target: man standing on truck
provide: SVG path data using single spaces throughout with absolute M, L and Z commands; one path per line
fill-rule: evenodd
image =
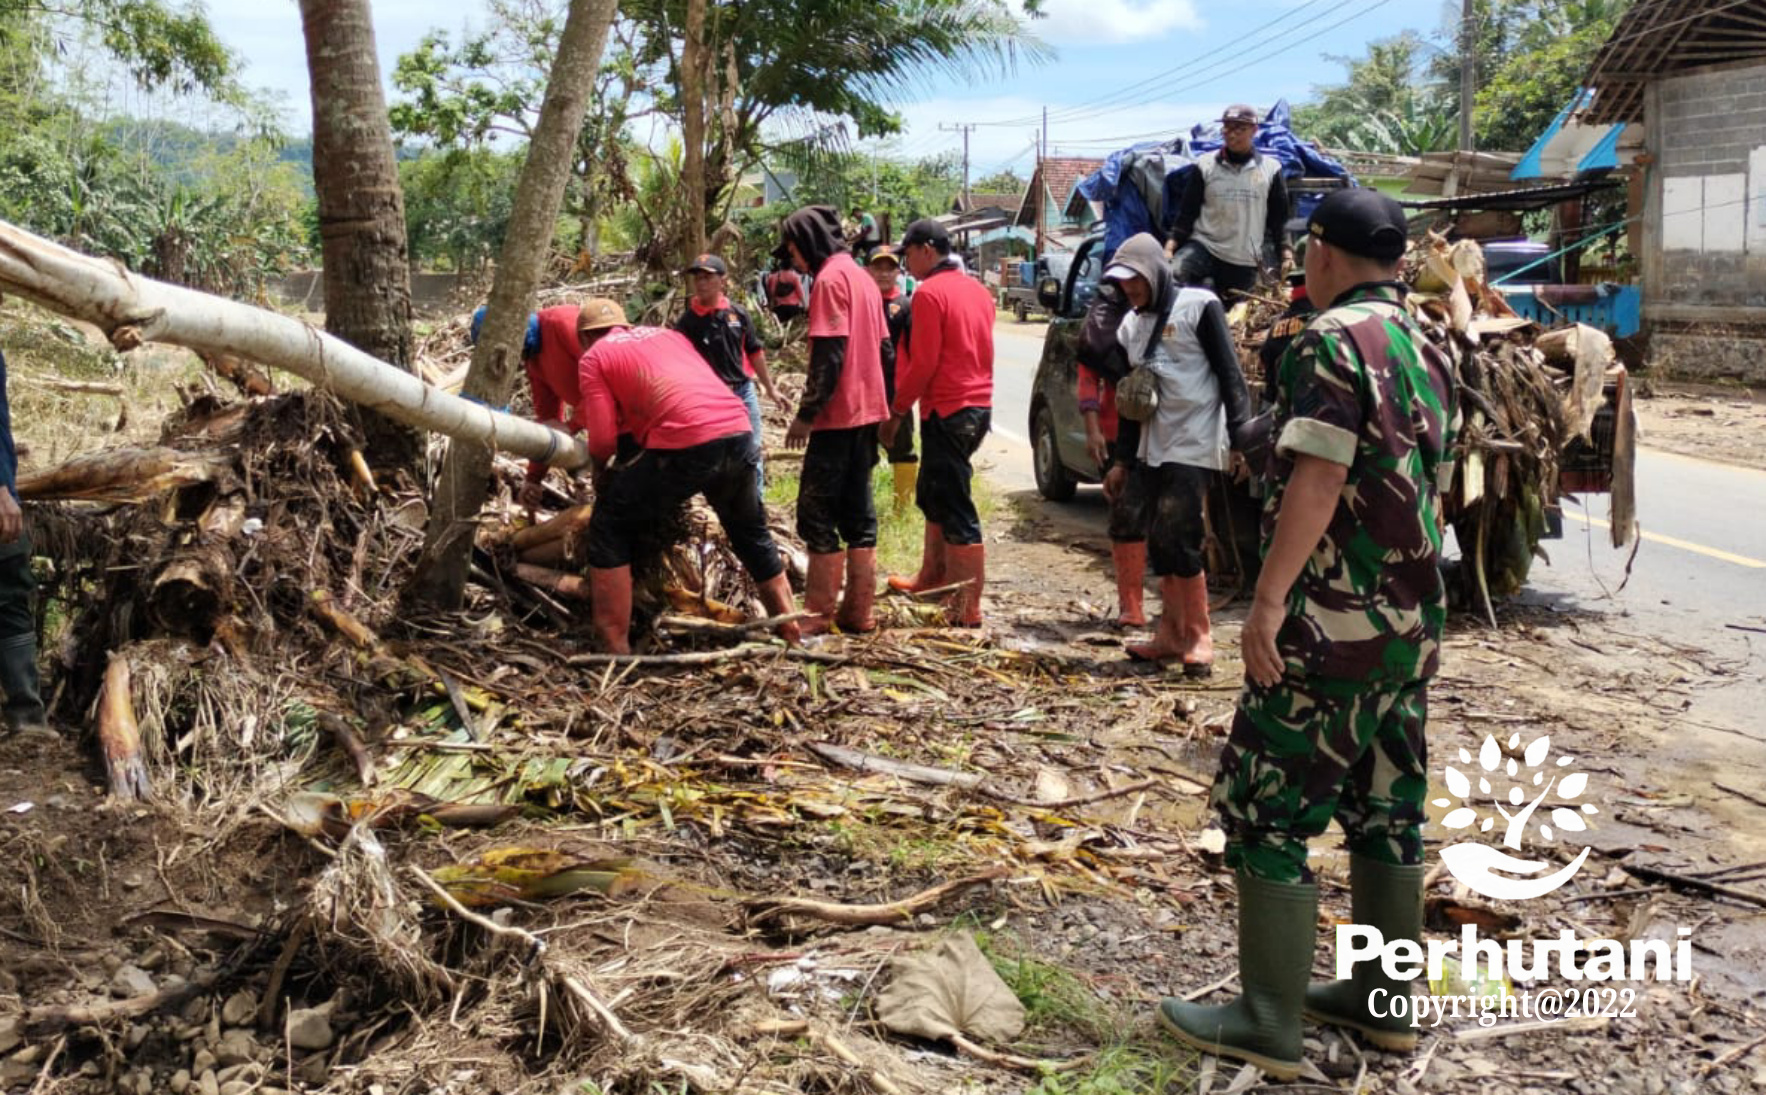
M 923 455 L 915 498 L 927 521 L 920 570 L 912 577 L 891 576 L 888 584 L 899 592 L 917 592 L 963 582 L 952 603 L 953 624 L 980 627 L 986 556 L 980 521 L 972 496 L 973 456 L 990 427 L 993 383 L 993 342 L 994 302 L 989 291 L 958 268 L 946 227 L 928 218 L 910 224 L 899 247 L 904 263 L 920 283 L 912 299 L 912 325 L 905 365 L 898 369 L 892 419 L 881 429 L 881 441 L 890 445 L 901 422 L 919 404 Z
M 1307 289 L 1324 310 L 1289 346 L 1278 367 L 1262 569 L 1241 637 L 1247 678 L 1211 797 L 1227 829 L 1226 861 L 1237 876 L 1240 997 L 1221 1007 L 1165 999 L 1157 1014 L 1164 1029 L 1191 1046 L 1251 1062 L 1280 1081 L 1296 1077 L 1302 1066 L 1302 1014 L 1360 1031 L 1378 1047 L 1407 1051 L 1417 1043 L 1415 1028 L 1370 1010 L 1370 997 L 1409 995 L 1408 980 L 1386 976 L 1377 961 L 1357 964 L 1351 978 L 1308 987 L 1317 930 L 1317 890 L 1307 863 L 1308 841 L 1337 819 L 1350 852 L 1353 920 L 1420 949 L 1424 802 L 1429 782 L 1425 734 L 1426 688 L 1436 668 L 1446 602 L 1438 565 L 1441 540 L 1439 490 L 1450 479 L 1457 392 L 1451 362 L 1418 329 L 1404 305 L 1398 270 L 1407 245 L 1406 217 L 1395 200 L 1359 187 L 1327 195 L 1310 218 L 1305 264 Z
M 1230 306 L 1255 287 L 1260 265 L 1276 273 L 1292 264 L 1293 253 L 1284 236 L 1290 205 L 1279 159 L 1256 152 L 1253 143 L 1258 124 L 1256 110 L 1247 104 L 1229 106 L 1222 115 L 1223 147 L 1199 160 L 1190 172 L 1176 211 L 1169 241 L 1176 249 L 1174 274 L 1181 284 L 1200 286 L 1211 276 L 1215 293 Z

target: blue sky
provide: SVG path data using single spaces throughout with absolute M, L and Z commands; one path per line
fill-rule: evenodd
M 1033 143 L 1042 107 L 1049 107 L 1052 154 L 1099 156 L 1140 139 L 1177 132 L 1218 113 L 1228 102 L 1245 101 L 1264 109 L 1279 98 L 1302 101 L 1316 84 L 1339 81 L 1343 69 L 1327 57 L 1360 55 L 1368 42 L 1411 28 L 1432 36 L 1459 6 L 1439 0 L 1120 0 L 1044 0 L 1048 17 L 1033 23 L 1033 33 L 1056 50 L 1056 57 L 1039 65 L 1021 64 L 1013 74 L 970 81 L 944 77 L 917 89 L 897 105 L 908 125 L 904 136 L 877 146 L 883 154 L 916 157 L 961 148 L 961 135 L 939 127 L 977 122 L 970 136 L 971 168 L 976 178 L 1008 165 L 1026 176 L 1034 162 Z M 245 82 L 282 93 L 288 128 L 303 133 L 310 127 L 299 13 L 293 0 L 217 4 L 210 17 L 221 37 L 246 60 Z M 440 5 L 433 0 L 374 0 L 373 11 L 384 73 L 432 27 L 453 31 L 484 20 L 479 3 Z

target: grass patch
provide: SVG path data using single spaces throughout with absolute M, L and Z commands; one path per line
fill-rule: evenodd
M 1067 1037 L 1081 1045 L 1098 1047 L 1086 1067 L 1067 1073 L 1052 1073 L 1041 1078 L 1027 1095 L 1150 1095 L 1186 1085 L 1193 1079 L 1197 1055 L 1160 1035 L 1145 1013 L 1149 1003 L 1124 1004 L 1099 997 L 1075 972 L 1036 956 L 1028 945 L 1010 933 L 996 933 L 969 926 L 980 949 L 1026 1009 L 1026 1039 L 1048 1043 Z
M 913 573 L 919 566 L 924 534 L 924 521 L 918 508 L 911 504 L 899 512 L 894 507 L 893 466 L 881 460 L 872 472 L 872 496 L 878 519 L 878 564 L 881 573 Z M 765 502 L 770 506 L 794 512 L 800 481 L 801 459 L 782 460 L 770 457 L 766 462 Z M 983 477 L 978 474 L 972 480 L 972 494 L 984 530 L 990 528 L 1000 509 L 1000 500 Z

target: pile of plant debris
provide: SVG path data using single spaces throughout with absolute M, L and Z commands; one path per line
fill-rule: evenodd
M 1582 490 L 1611 491 L 1613 547 L 1632 543 L 1635 523 L 1634 462 L 1635 420 L 1625 373 L 1606 334 L 1580 323 L 1547 330 L 1514 312 L 1501 292 L 1488 285 L 1481 247 L 1472 239 L 1451 243 L 1434 233 L 1412 249 L 1406 264 L 1412 290 L 1406 302 L 1428 338 L 1456 364 L 1462 417 L 1454 479 L 1443 497 L 1445 517 L 1454 526 L 1477 596 L 1493 624 L 1492 600 L 1518 592 L 1525 584 L 1533 558 L 1545 556 L 1540 544 L 1564 494 Z M 1255 296 L 1234 311 L 1235 336 L 1248 383 L 1260 387 L 1263 369 L 1259 354 L 1265 336 L 1285 304 Z M 1613 452 L 1610 461 L 1595 455 L 1605 447 Z
M 241 1091 L 263 1087 L 507 1092 L 585 1077 L 604 1091 L 864 1091 L 926 1090 L 889 1042 L 941 1040 L 1004 1075 L 1060 1066 L 1080 1050 L 1046 1030 L 1006 1046 L 1023 1024 L 987 1024 L 958 1006 L 939 1035 L 917 1011 L 897 1035 L 861 1023 L 925 915 L 979 901 L 1037 908 L 1070 893 L 1186 896 L 1195 855 L 1181 830 L 1138 828 L 1146 804 L 1203 786 L 1179 774 L 1111 765 L 1078 782 L 1035 746 L 1042 732 L 1085 746 L 1094 734 L 1181 730 L 1199 718 L 1183 683 L 1095 675 L 942 623 L 936 604 L 892 603 L 885 631 L 792 650 L 749 633 L 752 589 L 708 515 L 685 510 L 642 561 L 649 638 L 635 659 L 589 653 L 578 549 L 589 496 L 533 528 L 494 514 L 480 538 L 467 611 L 423 619 L 400 609 L 398 594 L 421 548 L 423 499 L 374 478 L 340 405 L 308 390 L 239 401 L 201 398 L 168 421 L 158 448 L 99 452 L 28 478 L 34 537 L 52 564 L 43 597 L 62 624 L 49 685 L 62 726 L 94 725 L 115 802 L 140 801 L 183 832 L 153 844 L 166 898 L 113 928 L 160 933 L 161 962 L 98 979 L 89 998 L 34 998 L 13 1031 L 62 1055 L 41 1073 L 88 1076 L 99 1090 Z M 242 918 L 184 897 L 177 864 L 192 841 L 287 870 L 272 906 Z M 82 900 L 79 873 L 34 868 L 22 894 L 0 896 L 0 913 L 53 950 L 58 905 Z M 943 849 L 932 863 L 871 875 L 868 863 L 930 839 Z M 520 480 L 519 462 L 498 462 L 509 489 Z

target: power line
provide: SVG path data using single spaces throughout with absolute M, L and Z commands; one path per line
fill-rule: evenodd
M 1203 57 L 1195 57 L 1125 87 L 1114 89 L 1094 99 L 1052 112 L 1049 119 L 1053 121 L 1071 120 L 1066 115 L 1086 112 L 1099 105 L 1121 101 L 1123 95 L 1131 95 L 1170 76 L 1180 73 L 1202 61 Z M 1247 37 L 1259 34 L 1281 23 L 1289 21 L 1298 13 L 1325 0 L 1307 0 L 1296 8 L 1247 32 Z M 978 123 L 982 125 L 996 126 L 1034 124 L 1041 119 L 1035 115 L 1019 118 Z M 1291 26 L 1283 35 L 1297 28 Z

